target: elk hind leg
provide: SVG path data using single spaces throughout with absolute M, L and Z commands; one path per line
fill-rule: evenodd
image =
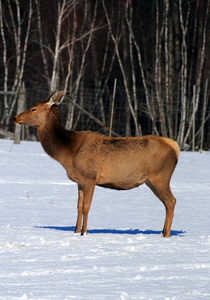
M 147 185 L 153 192 L 161 201 L 164 204 L 166 212 L 165 223 L 164 222 L 163 232 L 162 232 L 164 237 L 170 237 L 170 234 L 171 226 L 174 214 L 174 209 L 176 202 L 176 200 L 171 191 L 169 184 L 169 182 L 166 182 L 159 179 L 160 180 L 148 180 L 145 182 Z

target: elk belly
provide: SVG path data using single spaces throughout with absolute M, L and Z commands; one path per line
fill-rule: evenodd
M 100 177 L 96 184 L 96 185 L 101 187 L 113 189 L 118 190 L 127 190 L 132 189 L 139 186 L 145 182 L 147 180 L 148 176 L 147 174 L 141 174 L 140 176 L 133 173 L 131 173 L 131 174 L 123 176 L 123 174 L 114 177 L 112 176 L 104 177 Z

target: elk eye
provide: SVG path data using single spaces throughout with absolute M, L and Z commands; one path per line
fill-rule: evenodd
M 32 111 L 36 111 L 36 108 L 33 108 Z

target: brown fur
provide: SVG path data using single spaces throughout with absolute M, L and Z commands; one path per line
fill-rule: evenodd
M 100 134 L 88 131 L 81 132 L 65 130 L 60 123 L 58 110 L 55 104 L 60 100 L 63 92 L 56 91 L 50 97 L 45 100 L 38 102 L 35 106 L 16 116 L 14 120 L 15 123 L 24 124 L 36 127 L 39 139 L 45 151 L 53 158 L 60 162 L 65 169 L 69 178 L 77 183 L 78 187 L 78 214 L 75 232 L 79 232 L 83 233 L 87 232 L 87 220 L 95 185 L 120 190 L 126 190 L 131 189 L 145 183 L 164 204 L 166 211 L 166 217 L 163 232 L 163 236 L 169 237 L 176 199 L 174 198 L 169 185 L 171 177 L 178 160 L 179 148 L 177 143 L 168 138 L 164 138 L 153 135 L 137 137 L 112 138 Z M 82 218 L 83 221 L 82 232 L 81 229 Z

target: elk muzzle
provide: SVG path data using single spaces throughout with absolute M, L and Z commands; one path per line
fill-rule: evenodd
M 14 124 L 15 123 L 19 123 L 18 124 L 22 125 L 22 122 L 17 120 L 17 116 L 16 115 L 13 119 Z

